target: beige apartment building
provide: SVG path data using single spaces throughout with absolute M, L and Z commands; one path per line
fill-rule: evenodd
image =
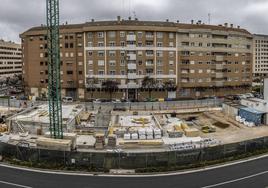
M 253 37 L 253 77 L 256 78 L 261 79 L 268 76 L 268 35 L 266 35 L 254 34 Z
M 4 79 L 8 77 L 12 77 L 16 74 L 17 75 L 21 75 L 22 73 L 22 58 L 21 45 L 13 42 L 7 42 L 3 40 L 0 40 L 0 79 Z
M 79 99 L 100 98 L 106 98 L 110 95 L 101 84 L 107 80 L 113 80 L 118 82 L 118 89 L 112 93 L 113 98 L 138 99 L 143 101 L 150 93 L 142 85 L 142 80 L 147 76 L 154 79 L 155 83 L 151 93 L 153 98 L 196 98 L 249 92 L 251 88 L 252 76 L 252 36 L 247 30 L 227 24 L 216 26 L 203 24 L 200 22 L 187 24 L 181 23 L 131 20 L 123 20 L 119 18 L 115 21 L 93 21 L 82 24 L 62 25 L 60 29 L 61 71 L 62 95 L 75 97 Z M 43 96 L 47 94 L 47 84 L 48 80 L 46 44 L 46 26 L 32 28 L 21 34 L 23 53 L 23 77 L 27 93 L 30 95 Z M 165 90 L 165 82 L 173 82 L 177 87 L 172 90 Z

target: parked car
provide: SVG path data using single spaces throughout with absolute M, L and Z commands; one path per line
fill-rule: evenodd
M 66 103 L 70 103 L 73 102 L 73 98 L 71 97 L 64 97 L 63 96 L 62 101 Z

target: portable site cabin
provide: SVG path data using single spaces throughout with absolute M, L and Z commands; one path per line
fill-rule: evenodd
M 266 124 L 265 115 L 267 113 L 260 111 L 259 111 L 255 109 L 247 107 L 243 107 L 245 108 L 240 108 L 238 113 L 241 118 L 243 118 L 248 122 L 252 122 L 256 125 Z

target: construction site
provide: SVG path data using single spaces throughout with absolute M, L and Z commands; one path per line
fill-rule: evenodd
M 62 117 L 63 139 L 57 139 L 51 138 L 49 122 L 49 110 L 48 105 L 35 106 L 24 109 L 8 109 L 4 107 L 1 108 L 1 113 L 6 115 L 5 120 L 1 126 L 1 133 L 0 140 L 7 143 L 26 147 L 56 150 L 89 152 L 94 151 L 110 152 L 117 149 L 136 152 L 161 151 L 165 151 L 176 150 L 180 151 L 197 149 L 201 147 L 208 147 L 244 141 L 261 137 L 268 136 L 268 126 L 262 125 L 248 126 L 244 123 L 236 120 L 236 118 L 225 113 L 222 107 L 209 107 L 201 106 L 186 110 L 181 108 L 171 110 L 137 111 L 133 110 L 121 111 L 108 111 L 109 117 L 106 125 L 101 126 L 97 117 L 103 112 L 101 108 L 89 110 L 83 104 L 70 104 L 62 106 Z

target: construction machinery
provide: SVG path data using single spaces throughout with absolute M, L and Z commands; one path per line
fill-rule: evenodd
M 47 43 L 48 65 L 48 90 L 49 110 L 50 128 L 50 132 L 51 138 L 58 139 L 63 139 L 62 118 L 62 109 L 61 96 L 60 73 L 60 59 L 59 36 L 59 0 L 46 0 L 47 16 Z

